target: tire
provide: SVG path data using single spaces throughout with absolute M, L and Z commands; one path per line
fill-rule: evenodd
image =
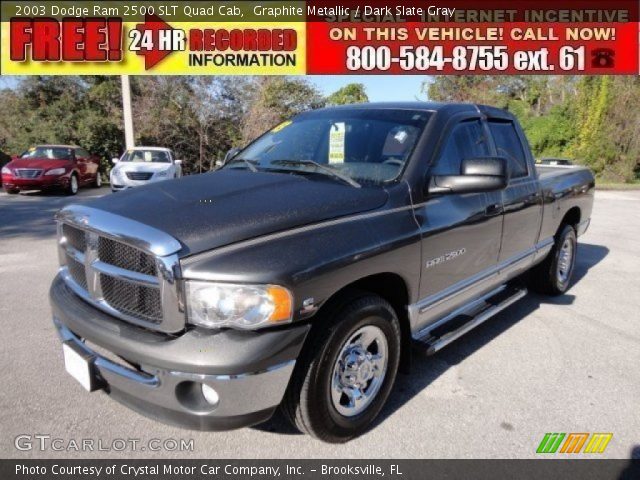
M 66 190 L 67 195 L 71 196 L 76 195 L 79 189 L 78 177 L 75 173 L 70 176 L 69 184 Z
M 5 189 L 6 193 L 10 195 L 14 195 L 19 193 L 19 190 L 17 189 Z
M 532 269 L 530 277 L 530 287 L 537 292 L 555 296 L 564 294 L 569 288 L 571 282 L 571 278 L 574 270 L 577 251 L 577 238 L 575 228 L 570 225 L 563 225 L 556 236 L 554 246 L 544 261 Z
M 97 172 L 96 177 L 93 183 L 93 187 L 96 188 L 101 188 L 102 186 L 102 180 L 101 173 L 99 172 Z
M 323 441 L 333 443 L 343 443 L 361 434 L 369 427 L 384 405 L 394 384 L 400 359 L 401 337 L 399 321 L 393 307 L 381 297 L 364 292 L 354 292 L 325 310 L 316 321 L 317 329 L 311 332 L 308 343 L 303 350 L 282 403 L 282 410 L 291 423 L 299 430 Z M 363 394 L 364 400 L 352 402 L 356 392 Z M 351 370 L 345 366 L 351 362 Z

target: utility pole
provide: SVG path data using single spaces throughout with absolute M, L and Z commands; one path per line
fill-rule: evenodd
M 129 77 L 128 75 L 121 75 L 122 100 L 123 106 L 123 115 L 125 135 L 125 140 L 126 148 L 130 149 L 135 147 L 133 124 L 132 116 L 131 97 Z

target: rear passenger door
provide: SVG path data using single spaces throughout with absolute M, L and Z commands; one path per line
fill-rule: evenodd
M 495 147 L 497 156 L 506 158 L 509 164 L 510 174 L 509 186 L 502 192 L 503 209 L 504 207 L 502 238 L 499 261 L 509 263 L 516 262 L 527 253 L 531 253 L 537 242 L 542 218 L 542 198 L 536 174 L 532 167 L 533 161 L 528 144 L 524 135 L 517 125 L 511 120 L 489 118 L 488 125 Z

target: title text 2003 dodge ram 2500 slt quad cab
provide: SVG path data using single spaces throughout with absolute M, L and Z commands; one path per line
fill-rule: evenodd
M 58 215 L 60 270 L 50 290 L 54 322 L 63 343 L 66 369 L 89 390 L 102 389 L 131 408 L 160 420 L 196 429 L 229 429 L 263 422 L 279 407 L 298 429 L 326 441 L 343 442 L 364 431 L 384 405 L 400 367 L 407 368 L 412 341 L 432 354 L 526 294 L 523 273 L 534 289 L 561 295 L 569 286 L 577 250 L 576 238 L 587 229 L 592 209 L 594 178 L 588 169 L 577 167 L 536 167 L 523 132 L 513 116 L 495 108 L 465 104 L 399 103 L 339 107 L 307 112 L 277 126 L 232 157 L 216 172 L 169 181 L 63 209 Z

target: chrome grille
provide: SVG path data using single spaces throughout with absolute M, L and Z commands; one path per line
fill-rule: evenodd
M 85 232 L 69 225 L 63 224 L 62 229 L 63 234 L 66 239 L 67 243 L 80 252 L 84 252 L 86 249 L 86 243 Z
M 100 281 L 103 295 L 106 302 L 112 307 L 124 314 L 149 322 L 156 324 L 160 323 L 162 319 L 162 307 L 160 293 L 160 289 L 138 285 L 132 285 L 130 282 L 121 280 L 104 274 L 100 274 Z
M 104 237 L 100 237 L 98 245 L 98 256 L 101 261 L 127 270 L 150 275 L 156 275 L 157 271 L 154 257 L 126 244 Z
M 69 272 L 74 281 L 84 289 L 87 290 L 87 282 L 84 264 L 80 263 L 71 256 L 67 255 L 67 264 Z
M 140 180 L 144 181 L 148 180 L 152 177 L 153 173 L 151 172 L 126 172 L 127 177 L 131 180 L 136 180 L 140 181 Z
M 32 179 L 36 178 L 40 176 L 43 170 L 41 169 L 31 169 L 22 168 L 18 169 L 15 169 L 16 176 L 20 178 Z
M 115 317 L 151 329 L 172 333 L 182 330 L 185 324 L 185 312 L 179 297 L 179 290 L 175 280 L 179 270 L 178 256 L 174 253 L 180 249 L 180 243 L 163 232 L 135 221 L 89 207 L 74 205 L 65 208 L 57 214 L 61 275 L 69 287 L 84 300 Z

